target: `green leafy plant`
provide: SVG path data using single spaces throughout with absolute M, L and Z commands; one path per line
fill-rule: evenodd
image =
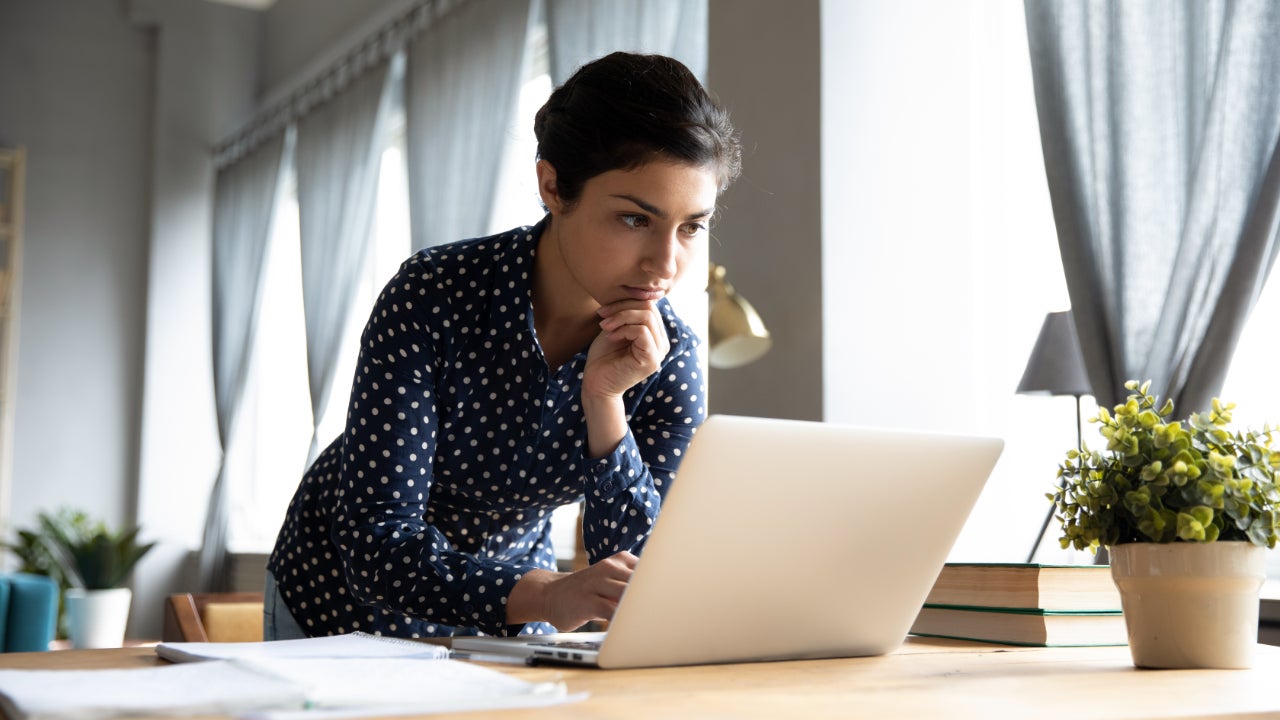
M 122 586 L 139 560 L 153 547 L 154 543 L 137 543 L 138 527 L 125 531 L 110 531 L 104 522 L 91 520 L 85 513 L 63 509 L 55 514 L 39 513 L 36 530 L 19 530 L 17 542 L 4 545 L 22 561 L 22 571 L 48 575 L 58 581 L 62 588 L 108 589 Z
M 1194 413 L 1185 422 L 1172 419 L 1173 401 L 1163 402 L 1149 393 L 1150 382 L 1128 381 L 1125 386 L 1133 393 L 1110 413 L 1103 407 L 1090 422 L 1100 423 L 1100 435 L 1108 441 L 1104 451 L 1070 450 L 1058 473 L 1062 487 L 1049 495 L 1063 528 L 1061 546 L 1082 549 L 1136 542 L 1213 542 L 1219 540 L 1246 541 L 1269 548 L 1275 546 L 1280 525 L 1280 491 L 1277 487 L 1280 453 L 1272 448 L 1272 439 L 1280 430 L 1267 424 L 1259 431 L 1231 429 L 1233 405 L 1214 398 L 1210 412 Z

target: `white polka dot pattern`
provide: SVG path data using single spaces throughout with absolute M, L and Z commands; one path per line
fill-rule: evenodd
M 553 631 L 547 624 L 505 625 L 505 603 L 512 587 L 528 569 L 556 567 L 548 522 L 555 507 L 585 499 L 584 536 L 592 563 L 623 549 L 639 553 L 682 456 L 705 413 L 705 391 L 696 353 L 697 339 L 664 299 L 660 304 L 672 347 L 661 369 L 625 393 L 630 433 L 611 455 L 594 460 L 583 456 L 586 430 L 579 401 L 585 349 L 555 372 L 549 372 L 533 329 L 530 282 L 536 245 L 544 224 L 425 250 L 412 256 L 382 291 L 364 331 L 345 429 L 306 473 L 291 503 L 268 565 L 290 610 L 306 632 L 317 635 L 362 631 L 408 637 L 482 633 L 504 635 Z

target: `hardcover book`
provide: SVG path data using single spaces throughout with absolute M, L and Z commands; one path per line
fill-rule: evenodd
M 1111 577 L 1109 565 L 1062 565 L 975 563 L 948 563 L 942 570 L 926 600 L 926 605 L 1029 609 L 1053 611 L 1121 611 L 1120 595 Z
M 1067 647 L 1074 646 L 1124 645 L 1128 642 L 1123 613 L 1116 611 L 1066 612 L 1025 609 L 1009 609 L 924 605 L 911 629 L 911 634 L 1014 645 Z

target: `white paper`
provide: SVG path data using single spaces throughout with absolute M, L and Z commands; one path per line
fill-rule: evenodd
M 308 701 L 305 713 L 273 712 L 253 713 L 252 717 L 285 720 L 293 717 L 336 718 L 375 712 L 379 715 L 411 714 L 552 705 L 580 699 L 586 695 L 569 696 L 563 683 L 530 683 L 478 665 L 452 660 L 388 659 L 362 659 L 357 661 L 334 659 L 255 658 L 242 663 L 303 688 Z M 351 671 L 353 661 L 359 668 L 358 681 Z
M 0 670 L 0 702 L 11 720 L 101 720 L 123 716 L 215 714 L 249 716 L 266 720 L 325 720 L 358 716 L 416 714 L 453 711 L 546 706 L 579 700 L 586 694 L 569 696 L 563 683 L 530 683 L 489 668 L 454 660 L 414 657 L 368 658 L 320 658 L 274 657 L 260 654 L 243 658 L 115 670 Z
M 227 661 L 180 665 L 168 665 L 146 668 L 95 670 L 0 670 L 0 699 L 9 718 L 25 718 L 29 720 L 95 720 L 126 715 L 162 715 L 231 714 L 264 708 L 302 709 L 306 702 L 304 689 L 287 681 Z

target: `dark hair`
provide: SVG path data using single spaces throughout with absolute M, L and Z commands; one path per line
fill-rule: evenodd
M 719 188 L 722 192 L 740 172 L 741 147 L 726 111 L 711 97 L 685 65 L 666 56 L 616 52 L 585 65 L 556 90 L 536 114 L 534 128 L 538 142 L 537 157 L 548 161 L 556 170 L 558 194 L 569 204 L 576 202 L 587 180 L 607 171 L 632 169 L 661 156 L 699 166 L 711 167 L 717 172 Z

